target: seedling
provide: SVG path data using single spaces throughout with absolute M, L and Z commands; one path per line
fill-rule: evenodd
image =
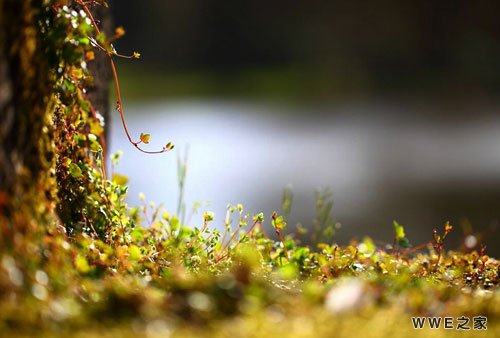
M 283 216 L 278 216 L 277 212 L 275 210 L 272 215 L 272 225 L 275 229 L 276 233 L 278 236 L 283 245 L 284 252 L 286 257 L 289 258 L 289 256 L 284 238 L 281 232 L 281 230 L 285 228 L 287 224 L 286 223 L 283 219 Z
M 453 229 L 452 225 L 448 222 L 447 221 L 444 227 L 444 231 L 442 235 L 437 235 L 437 231 L 435 228 L 433 231 L 434 248 L 438 251 L 438 257 L 436 262 L 436 266 L 438 266 L 442 255 L 442 251 L 444 246 L 444 241 L 448 234 Z
M 404 227 L 394 220 L 393 222 L 394 234 L 394 240 L 392 250 L 392 252 L 396 254 L 397 256 L 399 253 L 399 247 L 402 247 L 407 249 L 411 246 L 409 241 L 406 236 Z
M 242 235 L 231 250 L 235 250 L 241 242 L 248 238 L 249 238 L 256 226 L 260 226 L 264 221 L 264 215 L 262 212 L 252 217 L 253 222 L 251 226 L 247 230 L 243 236 Z M 225 233 L 223 238 L 221 242 L 222 244 L 220 252 L 222 253 L 227 252 L 218 258 L 217 261 L 218 262 L 228 257 L 229 253 L 228 249 L 230 245 L 235 239 L 238 233 L 239 232 L 235 231 L 228 242 L 224 242 Z M 240 219 L 239 228 L 241 228 L 247 225 L 247 223 L 245 220 L 247 216 L 243 217 L 243 206 L 239 203 L 237 207 L 240 215 Z M 226 219 L 226 226 L 227 224 L 226 231 L 230 226 L 230 222 Z M 231 206 L 228 206 L 229 211 Z

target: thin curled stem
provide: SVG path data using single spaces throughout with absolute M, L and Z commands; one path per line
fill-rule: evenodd
M 112 72 L 115 88 L 117 98 L 117 102 L 116 109 L 119 112 L 122 124 L 124 130 L 128 140 L 135 148 L 144 153 L 149 154 L 160 154 L 169 151 L 174 147 L 165 146 L 160 150 L 154 151 L 150 151 L 143 149 L 140 145 L 142 142 L 142 140 L 136 141 L 133 140 L 127 126 L 125 119 L 122 100 L 120 87 L 116 67 L 113 59 L 113 55 L 120 55 L 105 48 L 97 44 L 99 50 L 103 51 L 107 55 Z M 99 28 L 88 6 L 89 5 L 94 3 L 90 1 L 76 0 L 76 1 L 82 8 L 89 18 L 97 34 L 101 33 Z

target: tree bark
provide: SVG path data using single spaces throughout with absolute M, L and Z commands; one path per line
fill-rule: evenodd
M 109 85 L 112 75 L 109 65 L 109 61 L 107 55 L 101 52 L 95 54 L 95 59 L 89 63 L 89 70 L 93 78 L 93 85 L 88 90 L 90 100 L 92 103 L 95 110 L 103 117 L 105 124 L 104 132 L 105 140 L 108 141 L 109 130 L 110 126 L 109 116 L 110 108 L 109 96 L 110 92 Z M 113 31 L 112 26 L 112 18 L 109 9 L 103 6 L 96 6 L 91 10 L 94 17 L 99 23 L 100 28 L 107 36 L 111 36 Z
M 52 213 L 55 201 L 56 181 L 53 173 L 54 153 L 52 126 L 53 97 L 52 96 L 53 80 L 50 75 L 48 63 L 44 55 L 44 47 L 37 23 L 38 17 L 43 7 L 41 0 L 0 0 L 0 237 L 0 246 L 3 238 L 8 243 L 12 243 L 13 236 L 35 230 L 39 221 Z

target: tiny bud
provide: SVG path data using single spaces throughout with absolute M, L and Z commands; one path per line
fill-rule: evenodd
M 253 220 L 256 222 L 263 223 L 264 221 L 264 215 L 261 211 L 260 213 L 254 216 L 253 215 Z
M 88 61 L 91 61 L 95 59 L 95 55 L 93 51 L 87 51 L 85 55 L 85 59 Z
M 115 29 L 115 37 L 118 38 L 123 37 L 121 36 L 125 35 L 125 31 L 123 27 L 121 26 L 120 26 Z
M 204 216 L 204 218 L 205 222 L 210 222 L 214 220 L 215 216 L 213 212 L 205 212 L 203 216 Z

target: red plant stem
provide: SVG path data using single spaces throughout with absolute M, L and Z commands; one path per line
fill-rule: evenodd
M 242 238 L 242 239 L 248 236 L 256 225 L 258 224 L 260 226 L 262 223 L 255 221 L 254 222 L 250 227 Z M 234 241 L 235 234 L 237 233 L 236 231 L 228 242 L 224 244 L 223 249 L 222 247 L 221 251 L 227 250 L 226 249 L 231 242 L 233 239 Z M 227 252 L 227 253 L 217 259 L 216 262 L 217 263 L 222 260 L 228 257 L 229 256 L 229 252 Z M 238 241 L 233 249 L 235 249 L 241 242 L 241 238 L 240 241 Z
M 81 209 L 82 219 L 84 222 L 90 226 L 93 233 L 96 237 L 94 238 L 99 238 L 99 237 L 93 225 L 86 217 L 83 209 Z
M 208 226 L 209 222 L 206 220 L 205 219 L 204 224 L 200 232 L 203 233 L 204 233 Z
M 221 251 L 223 251 L 227 249 L 227 248 L 230 244 L 235 238 L 239 231 L 239 227 L 233 234 L 229 240 L 225 243 L 221 249 Z
M 400 253 L 403 255 L 406 255 L 412 253 L 421 249 L 433 243 L 431 242 L 433 241 L 429 241 L 429 242 L 421 244 L 417 246 L 410 249 L 406 250 Z
M 235 231 L 229 240 L 229 241 L 224 244 L 224 245 L 221 249 L 221 251 L 224 251 L 230 244 L 235 238 L 238 233 L 238 231 Z M 256 221 L 254 221 L 254 222 L 250 227 L 245 234 L 243 238 L 246 237 L 258 222 Z M 241 242 L 239 240 L 235 247 Z M 239 231 L 239 228 L 238 229 Z
M 241 243 L 241 240 L 249 235 L 255 226 L 257 224 L 261 224 L 256 221 L 255 221 L 246 232 L 240 241 L 237 242 L 233 249 L 233 250 L 237 248 L 236 247 Z
M 283 245 L 284 252 L 287 258 L 288 259 L 289 259 L 289 255 L 286 247 L 285 242 L 280 230 L 278 229 L 276 229 L 276 232 L 279 238 Z
M 262 223 L 255 221 L 247 231 L 248 232 L 246 232 L 244 237 L 247 237 L 258 223 L 259 225 Z
M 139 145 L 142 141 L 134 142 L 128 130 L 125 120 L 121 95 L 116 67 L 112 57 L 112 53 L 108 50 L 104 48 L 104 51 L 108 57 L 113 76 L 117 98 L 117 109 L 120 115 L 120 116 L 124 130 L 129 141 L 135 148 L 144 153 L 149 154 L 157 154 L 164 153 L 170 149 L 165 148 L 161 150 L 157 151 L 149 151 L 142 149 Z M 81 0 L 77 0 L 77 2 L 83 9 L 89 18 L 97 34 L 100 34 L 100 30 L 92 14 L 87 6 L 88 2 L 85 2 Z

